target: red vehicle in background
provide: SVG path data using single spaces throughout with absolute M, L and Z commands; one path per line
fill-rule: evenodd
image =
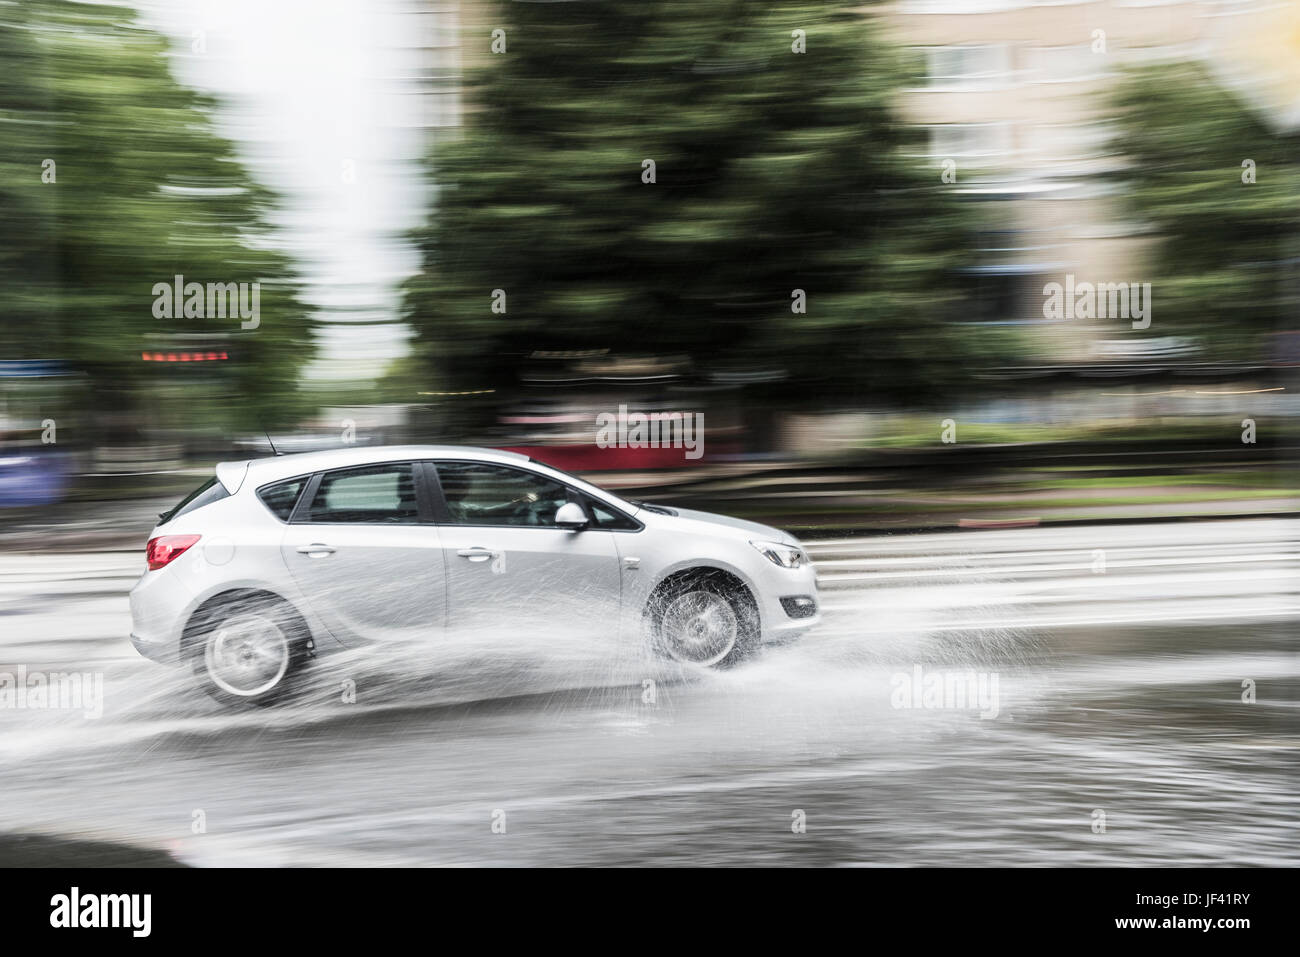
M 500 419 L 509 438 L 497 447 L 515 451 L 562 470 L 576 472 L 679 470 L 734 459 L 741 451 L 739 430 L 728 426 L 695 408 L 670 408 L 662 402 L 637 405 L 624 399 L 610 405 L 555 408 L 548 410 L 531 410 Z M 683 434 L 681 422 L 657 421 L 649 440 L 638 439 L 634 432 L 618 429 L 619 416 L 668 416 L 690 417 Z M 602 435 L 602 424 L 608 425 Z

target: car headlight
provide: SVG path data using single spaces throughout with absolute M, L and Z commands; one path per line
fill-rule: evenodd
M 799 547 L 783 543 L 762 541 L 750 541 L 750 544 L 772 562 L 784 568 L 794 569 L 808 563 L 808 558 Z

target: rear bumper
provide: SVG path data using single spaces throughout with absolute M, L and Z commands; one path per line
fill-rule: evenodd
M 129 638 L 136 651 L 144 657 L 163 664 L 175 664 L 179 662 L 179 647 L 176 643 L 152 641 L 132 633 Z
M 181 633 L 195 595 L 181 575 L 171 574 L 171 568 L 158 571 L 146 572 L 128 594 L 132 621 L 131 641 L 138 653 L 147 658 L 164 663 L 174 663 L 180 660 Z

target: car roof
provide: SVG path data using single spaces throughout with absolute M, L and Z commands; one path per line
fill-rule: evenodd
M 271 456 L 248 460 L 219 463 L 216 468 L 217 477 L 230 493 L 234 495 L 247 481 L 254 489 L 269 482 L 327 470 L 380 463 L 435 458 L 460 458 L 507 464 L 518 464 L 530 461 L 527 456 L 517 452 L 469 446 L 438 445 L 418 446 L 363 446 Z

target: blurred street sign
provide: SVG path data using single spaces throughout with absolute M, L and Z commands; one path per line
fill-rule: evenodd
M 67 375 L 71 371 L 59 360 L 0 360 L 0 378 L 35 377 L 41 377 Z

